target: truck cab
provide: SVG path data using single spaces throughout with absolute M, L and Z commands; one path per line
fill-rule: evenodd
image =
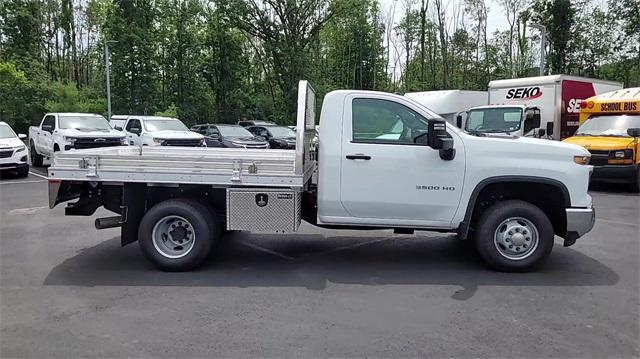
M 135 116 L 131 115 L 127 117 L 123 130 L 126 134 L 128 144 L 134 146 L 170 146 L 193 147 L 201 147 L 206 146 L 204 136 L 198 133 L 190 131 L 184 123 L 178 119 L 169 117 L 155 116 Z
M 534 137 L 544 138 L 547 132 L 553 133 L 553 122 L 546 122 L 542 127 L 540 109 L 537 107 L 530 107 L 519 105 L 489 105 L 473 107 L 466 112 L 466 121 L 463 121 L 462 115 L 458 115 L 456 125 L 468 132 L 487 134 L 491 133 L 496 134 L 504 134 L 517 136 Z

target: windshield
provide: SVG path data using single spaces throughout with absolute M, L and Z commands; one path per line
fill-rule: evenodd
M 605 136 L 628 137 L 627 130 L 629 128 L 640 128 L 640 115 L 602 115 L 598 116 L 593 116 L 587 119 L 578 129 L 575 135 L 580 136 Z
M 253 137 L 253 135 L 247 130 L 243 127 L 237 126 L 218 126 L 218 128 L 223 137 L 234 137 L 238 138 L 243 137 Z
M 13 131 L 9 125 L 4 124 L 0 124 L 0 139 L 13 138 L 17 137 L 16 136 L 15 132 Z
M 296 133 L 289 128 L 287 127 L 268 127 L 268 129 L 273 136 L 273 137 L 280 138 L 284 138 L 295 137 Z
M 145 130 L 151 132 L 167 130 L 182 131 L 188 131 L 188 129 L 180 120 L 176 119 L 154 119 L 150 120 L 148 119 L 144 121 Z
M 469 113 L 465 130 L 472 132 L 512 132 L 520 129 L 522 114 L 522 108 L 504 108 L 486 108 L 471 110 Z
M 93 130 L 107 130 L 111 129 L 110 125 L 104 117 L 100 116 L 59 116 L 59 124 L 61 129 Z

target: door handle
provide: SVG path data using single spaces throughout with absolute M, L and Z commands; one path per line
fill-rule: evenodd
M 352 155 L 346 155 L 346 159 L 353 160 L 361 159 L 362 160 L 370 160 L 371 158 L 371 156 L 362 154 L 356 154 Z

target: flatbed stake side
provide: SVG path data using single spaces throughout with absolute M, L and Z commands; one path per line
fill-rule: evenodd
M 524 271 L 533 269 L 549 255 L 556 235 L 572 242 L 591 230 L 595 219 L 591 198 L 587 193 L 590 167 L 587 163 L 589 153 L 579 146 L 537 139 L 475 136 L 452 126 L 427 108 L 406 97 L 387 93 L 353 90 L 333 91 L 325 96 L 320 117 L 319 139 L 315 140 L 315 92 L 305 80 L 299 85 L 296 150 L 267 150 L 224 148 L 143 148 L 117 147 L 66 152 L 56 155 L 49 170 L 50 206 L 73 200 L 66 209 L 67 215 L 91 215 L 101 206 L 120 216 L 99 220 L 98 227 L 114 225 L 121 216 L 121 245 L 137 241 L 146 258 L 162 270 L 181 271 L 193 269 L 213 250 L 214 244 L 226 229 L 284 234 L 296 231 L 302 220 L 324 228 L 357 229 L 392 229 L 398 234 L 420 230 L 457 233 L 461 239 L 473 241 L 481 257 L 494 269 L 508 271 Z M 93 158 L 91 167 L 79 165 L 85 158 Z

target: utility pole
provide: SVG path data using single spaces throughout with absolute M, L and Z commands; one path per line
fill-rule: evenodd
M 112 113 L 111 106 L 111 100 L 110 77 L 110 58 L 109 47 L 108 47 L 110 43 L 115 43 L 118 41 L 110 40 L 104 40 L 105 56 L 105 65 L 106 79 L 107 101 L 107 105 L 108 115 L 107 120 L 110 121 Z
M 545 64 L 545 60 L 546 38 L 546 27 L 541 24 L 533 23 L 529 26 L 535 29 L 537 29 L 541 32 L 540 53 L 540 73 L 539 71 L 540 76 L 544 76 Z

